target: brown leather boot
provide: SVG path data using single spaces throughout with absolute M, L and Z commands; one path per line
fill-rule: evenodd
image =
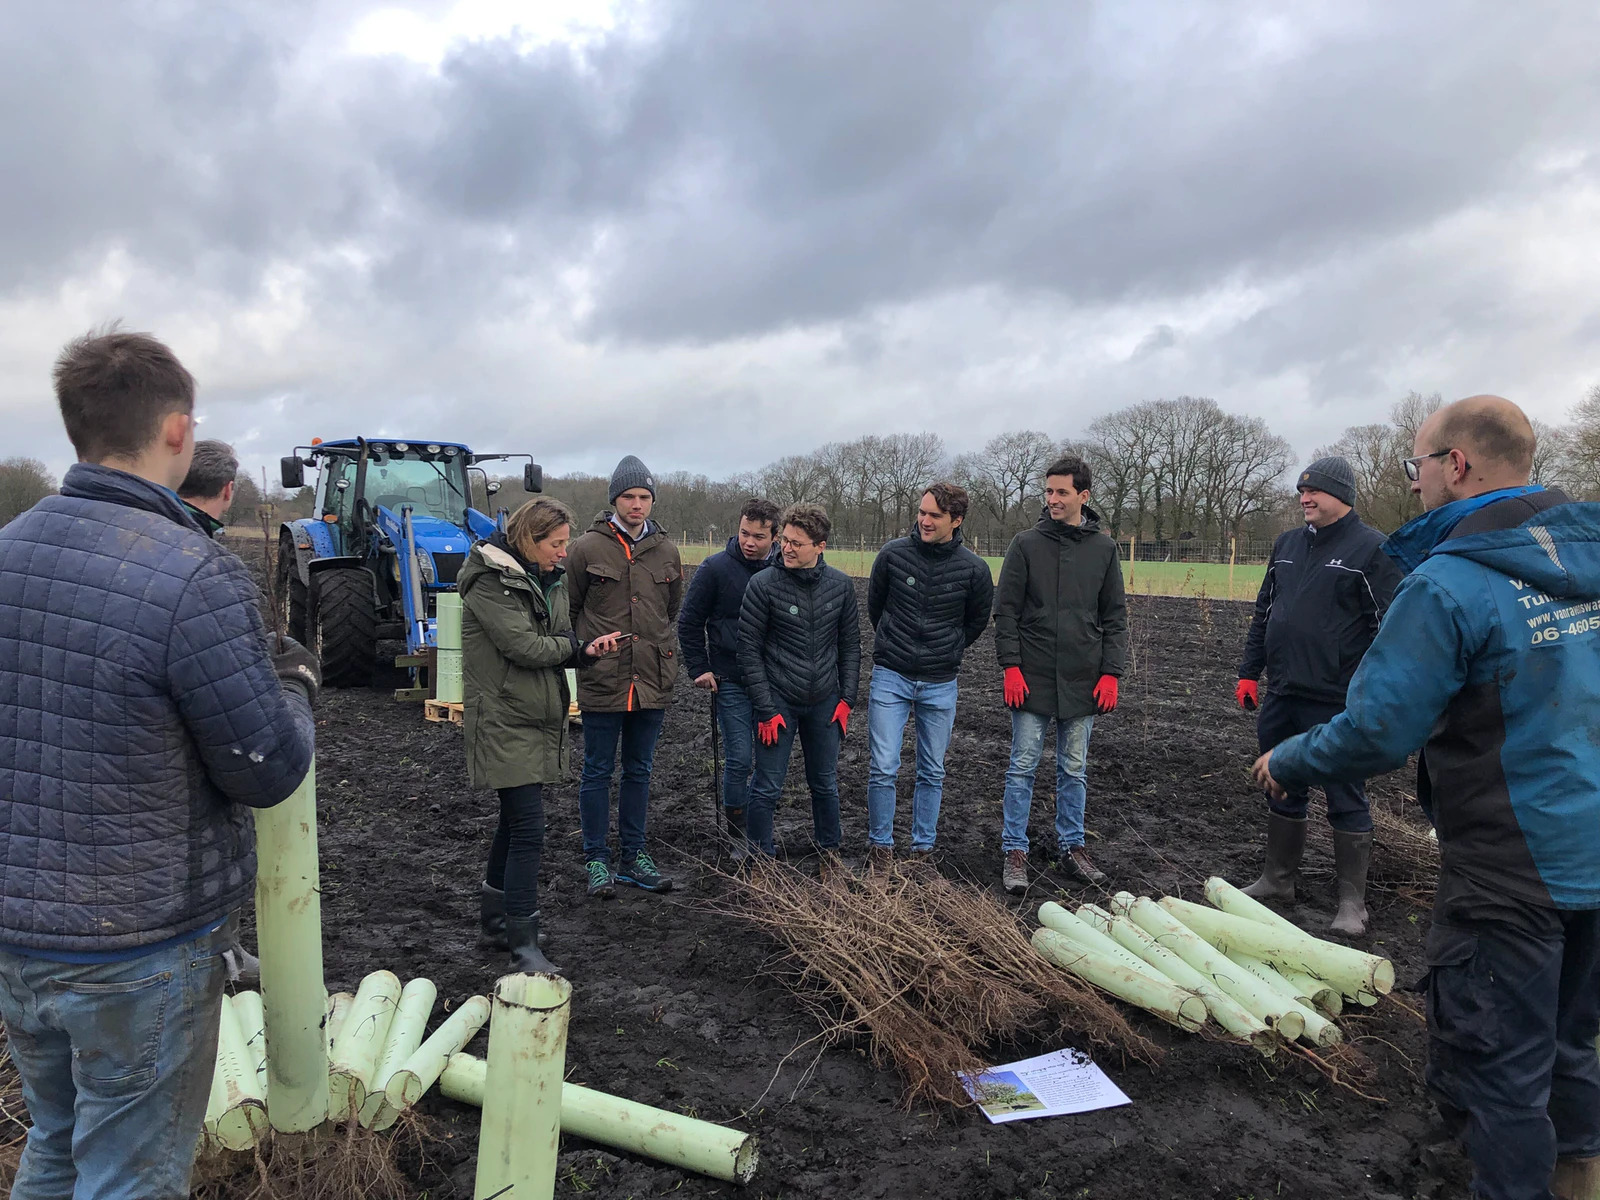
M 1256 882 L 1243 889 L 1244 893 L 1258 900 L 1276 900 L 1282 902 L 1292 902 L 1295 896 L 1295 882 L 1303 855 L 1306 835 L 1306 820 L 1288 818 L 1269 812 L 1266 863 L 1262 874 Z
M 1550 1186 L 1556 1200 L 1600 1200 L 1600 1155 L 1583 1158 L 1562 1158 L 1557 1160 Z
M 1337 913 L 1330 925 L 1330 932 L 1347 937 L 1360 937 L 1366 933 L 1368 921 L 1365 893 L 1373 840 L 1372 832 L 1352 833 L 1333 830 L 1332 834 L 1339 905 Z

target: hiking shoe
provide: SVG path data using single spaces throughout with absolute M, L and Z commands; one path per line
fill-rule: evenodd
M 610 899 L 615 895 L 615 878 L 607 861 L 592 859 L 586 863 L 587 881 L 587 897 L 592 898 Z
M 623 855 L 616 882 L 631 885 L 650 892 L 669 892 L 673 886 L 673 881 L 659 872 L 651 857 L 643 850 Z
M 819 861 L 819 878 L 823 884 L 850 878 L 852 873 L 850 867 L 836 849 L 828 848 L 821 851 Z
M 893 847 L 876 844 L 871 844 L 868 849 L 866 867 L 869 872 L 878 872 L 887 871 L 893 864 L 895 858 Z
M 907 857 L 909 862 L 913 864 L 922 864 L 933 865 L 935 857 L 935 851 L 933 847 L 919 848 L 913 847 L 908 853 Z
M 1085 883 L 1096 884 L 1103 882 L 1106 874 L 1094 866 L 1083 846 L 1067 847 L 1060 857 L 1058 864 L 1064 873 Z
M 1006 851 L 1003 862 L 1002 882 L 1005 891 L 1012 894 L 1024 894 L 1029 887 L 1026 851 L 1018 850 Z

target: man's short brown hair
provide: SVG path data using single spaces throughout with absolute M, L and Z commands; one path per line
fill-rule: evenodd
M 790 506 L 782 513 L 778 527 L 782 528 L 792 525 L 803 531 L 813 542 L 825 543 L 831 531 L 831 523 L 824 509 L 818 505 L 810 503 L 798 503 Z
M 767 524 L 771 533 L 776 534 L 780 515 L 778 507 L 768 500 L 757 497 L 748 497 L 744 502 L 739 514 L 740 519 Z
M 953 518 L 964 518 L 969 511 L 970 499 L 968 492 L 956 484 L 946 481 L 938 481 L 925 488 L 923 493 L 932 496 L 940 512 Z
M 1052 476 L 1071 476 L 1075 489 L 1081 492 L 1091 491 L 1092 476 L 1090 468 L 1080 455 L 1066 454 L 1049 464 L 1045 472 L 1046 479 Z
M 149 334 L 120 331 L 114 325 L 102 331 L 93 331 L 67 343 L 54 364 L 53 381 L 67 434 L 81 462 L 137 458 L 157 440 L 162 421 L 173 412 L 191 413 L 194 405 L 195 381 L 167 346 Z

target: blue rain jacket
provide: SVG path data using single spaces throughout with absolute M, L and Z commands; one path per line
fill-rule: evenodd
M 1370 650 L 1351 682 L 1344 714 L 1277 747 L 1271 755 L 1271 773 L 1284 786 L 1359 780 L 1398 768 L 1420 746 L 1418 793 L 1437 826 L 1443 869 L 1472 889 L 1559 909 L 1600 909 L 1600 504 L 1571 502 L 1558 491 L 1522 488 L 1456 502 L 1426 513 L 1395 533 L 1386 548 L 1401 564 L 1417 564 L 1400 586 Z

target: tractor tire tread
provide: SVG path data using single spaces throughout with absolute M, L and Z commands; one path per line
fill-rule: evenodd
M 315 618 L 320 635 L 321 665 L 324 685 L 334 687 L 366 687 L 372 683 L 377 650 L 377 614 L 374 606 L 372 576 L 366 569 L 357 567 L 330 569 L 314 576 L 316 591 Z

